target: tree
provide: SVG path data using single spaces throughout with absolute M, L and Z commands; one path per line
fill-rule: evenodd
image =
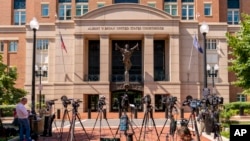
M 15 82 L 17 79 L 17 70 L 15 67 L 11 68 L 10 68 L 2 62 L 2 55 L 0 55 L 0 105 L 7 104 L 5 105 L 11 104 L 15 104 L 20 101 L 19 100 L 20 98 L 25 96 L 28 93 L 24 90 L 19 88 L 15 88 Z
M 231 50 L 230 54 L 233 56 L 232 60 L 230 60 L 229 71 L 230 71 L 234 72 L 237 78 L 236 77 L 236 81 L 233 82 L 234 85 L 239 87 L 243 89 L 243 94 L 250 94 L 250 15 L 244 14 L 242 14 L 242 20 L 240 23 L 240 30 L 236 33 L 234 34 L 226 33 L 227 41 Z

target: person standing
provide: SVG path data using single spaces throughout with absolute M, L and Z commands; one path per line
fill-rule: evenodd
M 24 132 L 25 130 L 25 135 L 26 141 L 31 141 L 30 132 L 30 125 L 28 117 L 29 117 L 29 113 L 25 107 L 25 104 L 27 104 L 27 98 L 22 98 L 20 102 L 16 105 L 16 112 L 18 119 L 20 129 L 18 130 L 20 131 L 19 138 L 20 136 L 20 141 L 23 141 L 24 139 Z
M 52 104 L 51 101 L 46 101 L 46 107 L 44 108 L 47 108 L 43 110 L 43 115 L 45 116 L 44 125 L 44 130 L 42 135 L 40 136 L 47 136 L 51 137 L 52 135 L 52 123 L 55 117 L 55 114 L 53 114 L 52 107 L 53 102 Z

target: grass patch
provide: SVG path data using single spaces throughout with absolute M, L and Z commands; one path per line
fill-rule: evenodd
M 221 136 L 225 137 L 229 139 L 230 137 L 230 132 L 228 131 L 222 131 L 221 134 Z

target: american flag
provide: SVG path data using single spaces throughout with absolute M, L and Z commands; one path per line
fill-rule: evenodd
M 61 32 L 59 32 L 61 41 L 61 48 L 65 50 L 65 51 L 67 54 L 67 50 L 62 37 Z

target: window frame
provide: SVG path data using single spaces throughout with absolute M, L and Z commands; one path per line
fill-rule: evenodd
M 17 52 L 18 48 L 18 41 L 14 40 L 12 41 L 10 41 L 8 47 L 8 52 L 13 53 Z M 12 49 L 13 47 L 13 51 Z M 14 44 L 13 45 L 13 43 L 14 43 Z
M 13 19 L 14 17 L 13 21 L 14 23 L 12 24 L 17 25 L 25 25 L 26 23 L 26 10 L 24 9 L 14 9 L 14 13 L 13 17 L 14 15 Z M 18 18 L 19 19 L 16 19 L 16 15 Z M 25 19 L 22 19 L 23 18 Z
M 234 25 L 239 24 L 240 18 L 240 10 L 238 9 L 228 9 L 227 14 L 227 23 L 230 24 Z M 231 16 L 232 21 L 229 21 L 229 13 Z M 234 16 L 237 16 L 237 18 L 239 20 L 235 21 L 235 19 L 236 17 Z M 236 15 L 235 14 L 237 12 L 239 13 Z
M 204 3 L 204 16 L 212 16 L 212 4 L 210 3 Z M 206 10 L 209 10 L 207 12 L 209 12 L 209 14 L 207 14 L 206 15 Z M 205 6 L 210 6 L 208 7 Z
M 105 6 L 105 2 L 97 2 L 97 8 L 101 8 Z
M 182 11 L 181 9 L 182 12 L 181 17 L 182 15 L 181 19 L 184 20 L 194 20 L 195 18 L 195 13 L 194 9 L 195 11 L 194 4 L 193 2 L 189 3 L 185 2 L 186 3 L 182 3 Z M 186 10 L 185 8 L 186 13 L 186 17 L 183 16 L 183 9 L 184 11 L 183 6 L 186 6 Z M 190 13 L 189 10 L 191 10 L 192 9 L 193 13 L 192 17 L 189 13 Z M 189 7 L 192 6 L 192 8 Z
M 217 50 L 217 48 L 218 40 L 216 39 L 207 39 L 207 43 L 206 47 L 208 47 L 205 49 L 210 50 Z
M 241 102 L 246 102 L 247 100 L 247 95 L 241 94 L 242 93 L 237 93 L 236 100 L 236 101 Z
M 147 4 L 149 7 L 156 8 L 156 2 L 147 2 Z
M 76 12 L 76 16 L 81 16 L 87 13 L 89 9 L 88 3 L 84 3 L 80 2 L 82 3 L 76 3 L 76 8 L 75 11 L 76 9 L 75 13 Z M 77 10 L 81 10 L 80 11 L 80 15 L 77 14 L 78 13 Z M 77 7 L 78 6 L 80 6 L 80 9 Z M 86 7 L 83 6 L 87 6 L 87 9 L 86 11 Z
M 59 18 L 57 19 L 62 20 L 72 20 L 72 7 L 71 3 L 59 3 L 58 14 L 59 12 Z M 69 9 L 70 15 L 67 16 L 67 11 L 68 13 L 67 9 L 68 11 Z M 61 13 L 61 10 L 63 10 L 63 13 Z
M 47 3 L 42 3 L 41 6 L 41 16 L 44 17 L 49 17 L 49 4 Z M 46 6 L 48 7 L 43 7 Z M 47 14 L 44 14 L 45 13 Z
M 178 7 L 177 2 L 165 2 L 164 5 L 164 11 L 169 14 L 173 16 L 178 16 Z M 172 11 L 177 10 L 175 11 L 176 13 L 177 14 L 173 14 L 174 12 Z M 176 6 L 176 9 L 173 8 L 173 6 Z M 166 7 L 169 6 L 169 8 Z M 169 9 L 169 13 L 168 10 L 167 9 Z

